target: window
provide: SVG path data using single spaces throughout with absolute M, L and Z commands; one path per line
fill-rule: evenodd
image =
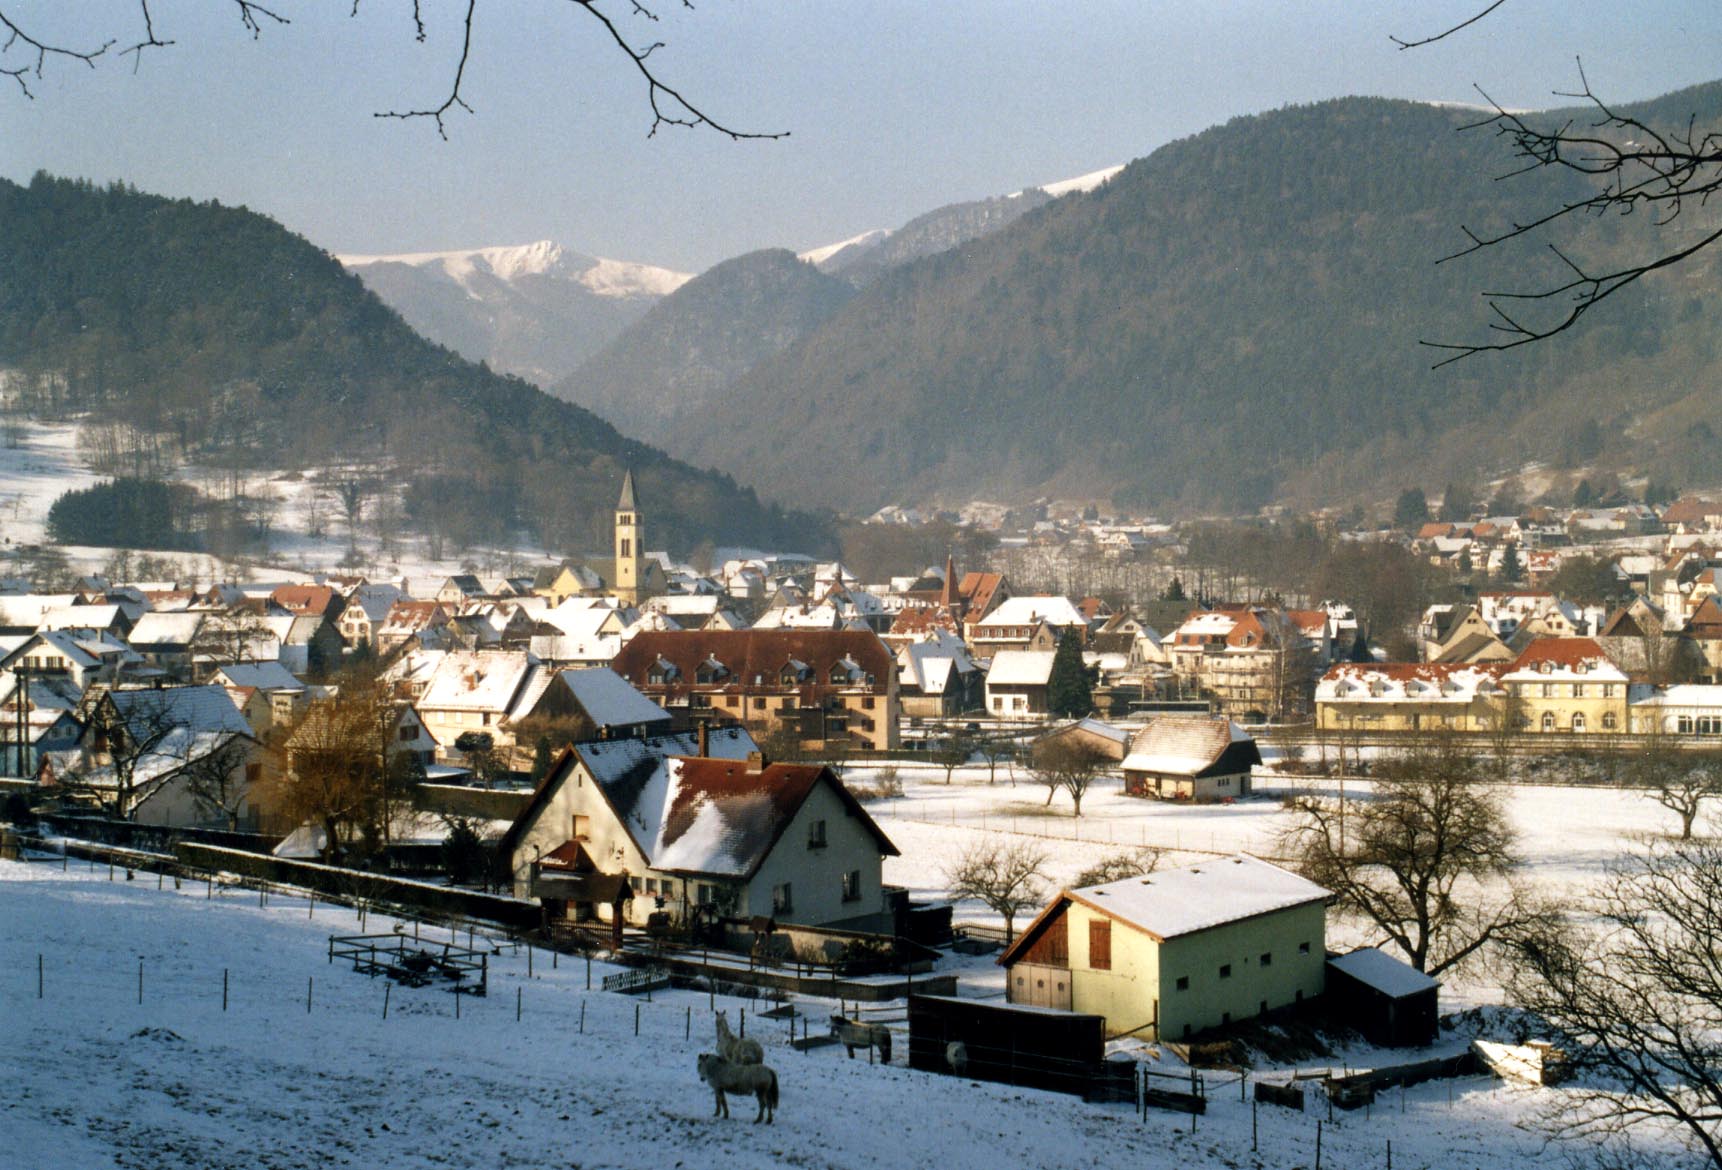
M 792 883 L 786 882 L 779 885 L 774 886 L 772 892 L 772 907 L 774 915 L 788 914 L 793 911 L 792 890 Z
M 1217 786 L 1221 788 L 1229 788 L 1231 785 L 1231 777 L 1227 776 L 1223 776 L 1219 778 L 1218 777 Z
M 725 706 L 733 708 L 737 707 L 741 701 L 737 696 L 730 696 L 725 699 Z
M 1175 989 L 1178 991 L 1187 991 L 1189 988 L 1189 976 L 1179 976 L 1175 982 Z
M 1552 732 L 1556 730 L 1556 716 L 1551 712 L 1545 712 L 1542 717 L 1541 724 L 1541 730 L 1544 732 Z
M 1553 683 L 1543 683 L 1541 686 L 1541 697 L 1548 698 L 1554 697 L 1555 689 Z
M 1230 964 L 1224 964 L 1219 967 L 1219 978 L 1224 979 L 1230 979 L 1232 972 L 1232 968 Z
M 1096 970 L 1111 970 L 1111 921 L 1106 919 L 1092 919 L 1089 923 L 1089 968 Z
M 619 543 L 619 556 L 623 558 L 628 558 L 632 556 L 631 545 L 631 539 L 623 537 Z
M 708 883 L 700 883 L 697 888 L 697 904 L 707 906 L 715 904 L 715 887 Z
M 590 831 L 590 816 L 575 814 L 572 819 L 572 837 L 576 840 L 588 840 Z
M 1259 964 L 1262 967 L 1267 967 L 1271 965 L 1272 961 L 1272 956 L 1271 952 L 1265 952 L 1260 955 Z
M 810 822 L 808 829 L 808 849 L 822 849 L 827 845 L 826 820 L 820 819 Z
M 784 698 L 780 704 L 780 710 L 785 711 L 794 710 L 795 700 L 791 698 Z
M 1617 729 L 1617 718 L 1613 712 L 1608 712 L 1603 715 L 1602 720 L 1602 726 L 1605 731 L 1612 731 Z
M 1571 730 L 1575 733 L 1584 733 L 1587 729 L 1587 723 L 1585 717 L 1582 713 L 1576 713 L 1572 716 L 1571 725 Z
M 866 710 L 873 710 L 875 706 L 875 699 L 869 695 L 862 700 L 862 707 Z
M 853 870 L 844 874 L 842 878 L 842 901 L 847 902 L 859 901 L 861 897 L 861 871 Z
M 753 699 L 753 709 L 757 711 L 765 710 L 766 705 L 766 700 L 760 696 Z
M 1609 698 L 1615 697 L 1616 689 L 1614 684 L 1608 683 L 1602 685 L 1602 697 Z
M 410 724 L 403 724 L 398 731 L 398 739 L 402 741 L 410 741 L 416 738 L 416 727 Z
M 1307 942 L 1300 942 L 1298 948 L 1298 953 L 1301 955 L 1308 955 L 1310 952 L 1310 943 L 1306 941 Z

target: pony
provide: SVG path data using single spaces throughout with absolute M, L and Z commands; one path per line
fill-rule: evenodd
M 756 1097 L 758 1104 L 755 1121 L 772 1124 L 779 1097 L 778 1080 L 775 1071 L 762 1064 L 736 1064 L 716 1054 L 703 1053 L 698 1055 L 697 1066 L 701 1080 L 713 1088 L 715 1097 L 714 1116 L 730 1117 L 725 1093 L 751 1094 Z
M 892 1043 L 890 1031 L 885 1025 L 867 1023 L 835 1014 L 830 1017 L 832 1036 L 845 1046 L 849 1057 L 853 1059 L 857 1047 L 877 1049 L 881 1062 L 889 1064 L 891 1059 Z
M 728 1027 L 726 1010 L 718 1010 L 715 1015 L 718 1056 L 733 1064 L 763 1064 L 763 1050 L 758 1041 L 750 1038 L 735 1036 Z
M 968 1056 L 965 1044 L 961 1041 L 954 1041 L 947 1044 L 945 1048 L 945 1056 L 946 1062 L 953 1074 L 959 1077 L 965 1075 L 968 1064 Z

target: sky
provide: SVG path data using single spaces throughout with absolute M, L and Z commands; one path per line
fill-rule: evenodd
M 644 83 L 596 19 L 570 0 L 478 0 L 462 94 L 474 112 L 451 112 L 443 141 L 430 121 L 378 119 L 377 112 L 435 106 L 448 94 L 458 54 L 466 0 L 422 0 L 425 41 L 416 40 L 411 1 L 270 0 L 292 22 L 248 33 L 230 2 L 148 0 L 156 36 L 174 44 L 125 58 L 118 51 L 143 37 L 139 0 L 0 0 L 0 15 L 43 41 L 87 49 L 114 40 L 95 68 L 54 58 L 28 79 L 33 101 L 0 76 L 0 176 L 22 181 L 39 169 L 258 209 L 333 252 L 392 253 L 556 241 L 584 252 L 693 272 L 760 247 L 812 248 L 905 220 L 946 203 L 1003 194 L 1122 163 L 1235 116 L 1352 94 L 1478 102 L 1478 85 L 1509 108 L 1568 104 L 1552 95 L 1576 87 L 1580 59 L 1594 89 L 1612 101 L 1638 100 L 1722 76 L 1722 6 L 1711 0 L 1510 0 L 1476 25 L 1428 47 L 1401 52 L 1389 38 L 1426 36 L 1475 13 L 1488 0 L 1035 0 L 756 0 L 644 0 L 657 22 L 633 15 L 630 0 L 596 0 L 633 44 L 664 42 L 650 59 L 661 75 L 718 120 L 745 131 L 789 131 L 784 140 L 735 142 L 705 129 L 663 128 L 653 137 Z M 0 68 L 33 64 L 32 54 L 15 44 Z

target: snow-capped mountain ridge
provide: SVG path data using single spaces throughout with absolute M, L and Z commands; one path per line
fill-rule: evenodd
M 509 283 L 526 276 L 540 276 L 568 280 L 597 295 L 609 297 L 663 297 L 687 282 L 694 275 L 640 263 L 589 256 L 548 239 L 523 245 L 388 255 L 340 255 L 336 258 L 349 270 L 389 263 L 436 270 L 472 293 L 474 279 L 484 275 Z

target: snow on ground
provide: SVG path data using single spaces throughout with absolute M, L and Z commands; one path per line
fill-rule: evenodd
M 1317 1116 L 1327 1166 L 1378 1166 L 1391 1139 L 1395 1166 L 1500 1168 L 1564 1163 L 1520 1125 L 1545 1094 L 1475 1079 L 1420 1086 L 1385 1099 L 1368 1115 L 1260 1110 L 1260 1153 L 1251 1153 L 1251 1110 L 1213 1074 L 1210 1107 L 1191 1135 L 1187 1116 L 1153 1111 L 1144 1124 L 1128 1105 L 1089 1105 L 1067 1096 L 910 1071 L 901 1064 L 876 1068 L 833 1047 L 794 1053 L 783 1024 L 758 1018 L 759 1002 L 718 999 L 734 1026 L 743 1007 L 783 1085 L 776 1125 L 751 1125 L 752 1103 L 732 1099 L 732 1120 L 711 1119 L 712 1098 L 694 1074 L 695 1053 L 713 1047 L 707 996 L 690 992 L 657 993 L 652 1003 L 586 989 L 584 964 L 568 960 L 552 971 L 545 956 L 504 953 L 492 958 L 490 996 L 462 999 L 460 1020 L 446 990 L 392 988 L 389 1019 L 381 1018 L 385 984 L 326 962 L 327 935 L 358 932 L 353 914 L 299 900 L 230 891 L 209 900 L 202 885 L 158 889 L 153 878 L 108 881 L 106 869 L 0 861 L 0 1126 L 6 1166 L 21 1170 L 185 1168 L 460 1167 L 899 1167 L 1073 1166 L 1298 1167 L 1313 1165 Z M 801 1002 L 818 1031 L 830 1004 Z M 222 971 L 231 976 L 229 1011 L 221 1008 Z M 36 956 L 43 956 L 42 998 L 37 998 Z
M 0 443 L 0 525 L 6 552 L 17 546 L 44 543 L 48 509 L 59 495 L 69 490 L 87 488 L 101 478 L 86 469 L 76 450 L 77 424 L 44 424 L 29 422 L 22 425 L 17 447 Z

